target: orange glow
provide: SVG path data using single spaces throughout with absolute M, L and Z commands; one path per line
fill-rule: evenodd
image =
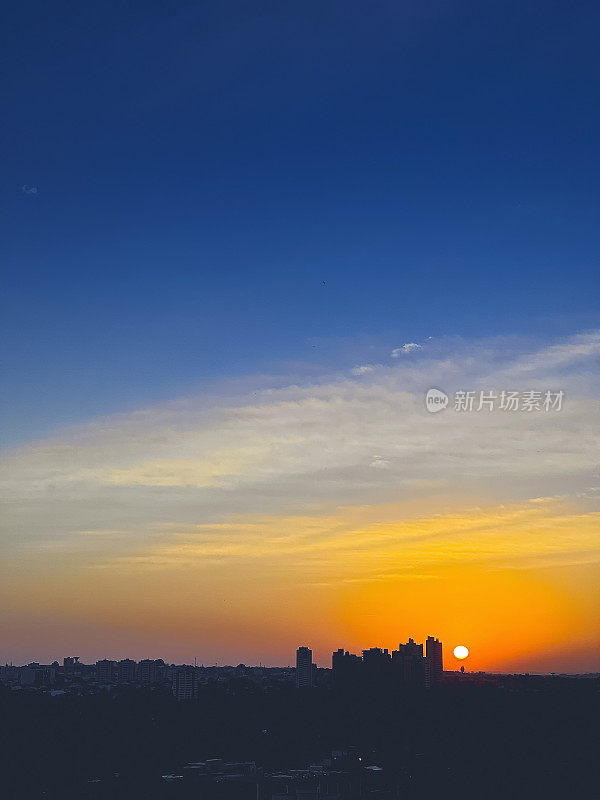
M 25 657 L 59 656 L 75 650 L 85 658 L 159 655 L 176 661 L 198 657 L 200 663 L 290 663 L 298 641 L 310 644 L 320 665 L 329 666 L 332 649 L 342 646 L 355 652 L 376 645 L 393 648 L 410 636 L 421 642 L 431 633 L 446 643 L 446 666 L 450 669 L 454 642 L 469 641 L 471 670 L 550 669 L 559 671 L 571 647 L 579 650 L 578 664 L 593 666 L 594 636 L 598 631 L 595 590 L 596 578 L 597 514 L 579 514 L 559 500 L 548 500 L 434 516 L 402 516 L 402 508 L 392 506 L 345 508 L 330 516 L 236 519 L 177 533 L 170 528 L 151 550 L 141 542 L 120 557 L 109 556 L 100 536 L 82 536 L 59 561 L 32 557 L 21 575 L 8 586 L 13 602 L 13 616 L 5 615 L 5 640 L 16 641 Z

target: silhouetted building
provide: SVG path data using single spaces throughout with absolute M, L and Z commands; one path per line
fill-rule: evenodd
M 406 644 L 399 643 L 398 647 L 398 651 L 401 655 L 406 656 L 419 657 L 423 658 L 423 644 L 418 644 L 410 637 Z
M 426 642 L 426 658 L 429 664 L 430 678 L 432 684 L 439 682 L 441 680 L 443 673 L 443 663 L 442 642 L 432 636 L 428 636 Z
M 165 672 L 165 665 L 163 659 L 152 660 L 150 659 L 144 659 L 138 663 L 138 680 L 144 684 L 151 684 L 160 682 L 164 678 Z
M 71 676 L 76 672 L 79 664 L 79 657 L 77 656 L 75 657 L 65 657 L 63 660 L 63 667 L 66 675 Z
M 117 682 L 122 683 L 133 682 L 135 679 L 137 664 L 133 659 L 123 659 L 117 663 Z
M 334 687 L 341 689 L 349 689 L 360 685 L 362 678 L 362 669 L 363 663 L 361 657 L 340 648 L 332 654 L 332 678 Z
M 429 671 L 427 662 L 423 655 L 423 645 L 417 643 L 411 637 L 406 644 L 400 643 L 397 651 L 392 651 L 392 663 L 395 684 L 411 684 L 416 686 L 429 687 Z
M 416 688 L 429 688 L 432 682 L 432 671 L 437 669 L 435 681 L 440 679 L 442 668 L 441 642 L 429 638 L 427 648 L 430 658 L 423 656 L 423 644 L 417 644 L 411 637 L 406 644 L 399 644 L 398 649 L 389 654 L 388 650 L 375 647 L 363 651 L 362 657 L 350 653 L 341 648 L 332 654 L 332 678 L 334 687 L 346 690 L 356 690 L 360 687 L 365 690 L 370 688 L 387 690 L 403 686 L 412 686 Z
M 104 659 L 96 662 L 96 675 L 97 681 L 103 683 L 107 683 L 112 682 L 113 678 L 113 662 L 109 660 Z
M 187 701 L 196 699 L 198 694 L 197 687 L 196 671 L 194 667 L 190 666 L 183 666 L 175 669 L 172 688 L 173 694 L 178 701 Z
M 390 655 L 387 648 L 383 649 L 375 647 L 363 651 L 362 657 L 363 665 L 363 679 L 366 684 L 373 687 L 377 687 L 382 685 L 388 683 L 391 676 L 391 668 L 392 664 Z
M 299 688 L 309 688 L 313 686 L 313 675 L 312 652 L 310 648 L 304 646 L 298 647 L 296 658 L 296 686 Z
M 36 671 L 34 667 L 27 666 L 20 669 L 19 681 L 21 685 L 34 685 L 36 682 Z

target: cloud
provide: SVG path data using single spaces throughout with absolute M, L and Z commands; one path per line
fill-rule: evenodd
M 416 350 L 422 349 L 421 345 L 413 342 L 409 342 L 404 344 L 400 347 L 393 349 L 391 353 L 391 358 L 399 358 L 403 354 L 407 354 Z
M 391 462 L 386 460 L 380 456 L 377 455 L 373 456 L 373 460 L 370 464 L 370 468 L 383 469 L 387 469 L 391 467 Z
M 399 505 L 358 507 L 347 506 L 328 516 L 308 516 L 234 515 L 221 522 L 196 525 L 185 531 L 175 532 L 168 543 L 158 545 L 147 554 L 117 559 L 115 565 L 143 565 L 163 568 L 176 565 L 209 566 L 211 559 L 287 560 L 294 571 L 300 568 L 309 578 L 329 576 L 330 580 L 385 579 L 386 575 L 408 574 L 418 568 L 423 576 L 433 576 L 440 567 L 477 563 L 489 569 L 509 569 L 566 563 L 600 563 L 600 548 L 597 535 L 600 512 L 579 513 L 570 497 L 550 497 L 500 506 L 466 508 L 460 511 L 434 515 L 409 516 Z
M 374 368 L 374 365 L 367 364 L 361 365 L 354 367 L 351 371 L 352 374 L 356 376 L 361 376 L 373 372 Z
M 34 195 L 38 193 L 38 187 L 34 186 L 27 185 L 23 185 L 22 188 L 23 193 L 27 194 Z

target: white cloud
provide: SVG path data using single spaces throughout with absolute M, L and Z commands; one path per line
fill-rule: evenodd
M 407 354 L 416 350 L 423 349 L 421 345 L 413 342 L 409 342 L 404 344 L 400 347 L 394 349 L 391 353 L 391 358 L 398 358 L 403 354 Z
M 370 464 L 370 468 L 383 469 L 387 469 L 391 467 L 391 462 L 385 459 L 380 456 L 374 456 L 374 460 Z
M 355 367 L 351 370 L 352 375 L 359 376 L 373 372 L 375 366 L 368 364 L 364 365 L 360 365 Z

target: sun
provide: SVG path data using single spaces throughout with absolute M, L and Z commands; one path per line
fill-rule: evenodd
M 458 645 L 460 646 L 455 647 L 453 652 L 454 656 L 458 659 L 465 659 L 469 655 L 469 651 L 467 647 L 462 645 Z

